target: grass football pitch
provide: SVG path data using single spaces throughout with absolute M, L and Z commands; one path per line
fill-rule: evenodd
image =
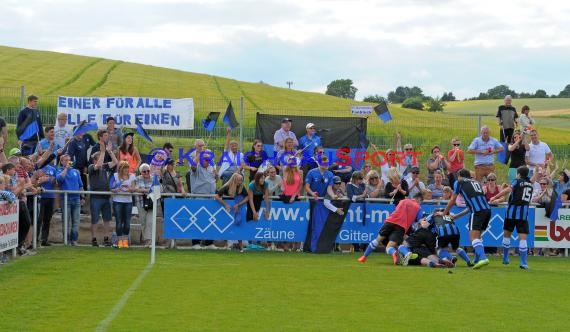
M 567 331 L 570 259 L 561 258 L 529 257 L 530 270 L 524 272 L 518 268 L 518 256 L 511 257 L 511 265 L 504 267 L 498 257 L 492 257 L 491 264 L 476 272 L 461 262 L 452 270 L 393 266 L 389 257 L 381 253 L 374 253 L 365 265 L 357 263 L 357 254 L 339 254 L 317 255 L 300 253 L 157 250 L 156 264 L 149 266 L 149 252 L 141 249 L 109 249 L 85 247 L 52 247 L 39 250 L 39 255 L 20 258 L 0 267 L 0 331 L 246 331 L 257 330 L 280 331 L 370 331 L 374 330 L 443 331 Z

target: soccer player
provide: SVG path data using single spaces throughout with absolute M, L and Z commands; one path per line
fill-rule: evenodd
M 468 208 L 459 214 L 450 216 L 442 214 L 443 209 L 438 209 L 427 217 L 426 220 L 429 223 L 437 237 L 437 253 L 440 258 L 445 261 L 452 262 L 456 260 L 447 249 L 450 247 L 471 267 L 474 265 L 467 254 L 464 249 L 459 246 L 460 240 L 460 232 L 458 227 L 453 220 L 469 212 Z
M 527 258 L 528 249 L 527 246 L 527 236 L 529 232 L 528 215 L 529 206 L 533 192 L 533 186 L 528 178 L 529 170 L 526 166 L 521 166 L 517 168 L 517 178 L 511 184 L 496 195 L 490 199 L 491 205 L 495 199 L 497 200 L 509 192 L 510 194 L 508 205 L 506 212 L 504 224 L 503 243 L 503 264 L 508 265 L 509 261 L 510 237 L 515 227 L 516 227 L 519 237 L 520 268 L 525 270 L 528 269 Z
M 481 234 L 488 226 L 491 216 L 491 209 L 487 201 L 480 183 L 472 179 L 469 170 L 463 169 L 458 172 L 458 179 L 454 185 L 454 191 L 442 215 L 449 215 L 450 209 L 455 203 L 459 194 L 461 194 L 471 214 L 469 225 L 470 233 L 470 238 L 475 254 L 475 263 L 472 269 L 478 269 L 490 263 L 484 252 L 484 246 L 481 238 Z
M 370 242 L 363 255 L 358 260 L 359 262 L 364 263 L 366 262 L 367 258 L 377 247 L 381 243 L 386 246 L 386 253 L 393 258 L 394 265 L 398 264 L 398 246 L 402 244 L 404 235 L 409 229 L 412 224 L 422 219 L 423 217 L 423 213 L 420 205 L 423 200 L 423 193 L 419 192 L 411 199 L 403 199 L 397 206 L 394 212 L 387 218 L 379 231 L 379 234 L 377 238 Z M 410 251 L 407 255 L 411 255 Z

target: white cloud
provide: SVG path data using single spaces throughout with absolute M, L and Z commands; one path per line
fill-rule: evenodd
M 542 4 L 531 0 L 498 1 L 494 0 L 453 0 L 430 1 L 426 0 L 334 1 L 310 0 L 287 1 L 267 0 L 137 0 L 111 1 L 31 0 L 26 2 L 7 0 L 0 3 L 0 44 L 28 48 L 52 50 L 131 61 L 226 76 L 255 82 L 261 80 L 280 86 L 287 80 L 295 81 L 294 88 L 323 92 L 330 81 L 339 78 L 352 78 L 361 95 L 386 93 L 399 85 L 420 86 L 426 91 L 446 87 L 445 91 L 458 91 L 455 96 L 467 97 L 477 95 L 482 86 L 488 88 L 501 83 L 519 68 L 540 67 L 531 81 L 541 87 L 559 81 L 560 90 L 568 83 L 561 70 L 549 70 L 566 66 L 570 45 L 567 29 L 570 24 L 570 2 Z M 536 90 L 534 85 L 523 90 Z M 505 82 L 513 86 L 518 82 Z

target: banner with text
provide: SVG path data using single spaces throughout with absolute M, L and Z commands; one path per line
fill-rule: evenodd
M 286 204 L 279 201 L 272 201 L 269 214 L 269 220 L 265 220 L 263 206 L 260 212 L 260 221 L 245 222 L 245 208 L 238 215 L 228 212 L 217 202 L 213 200 L 187 199 L 165 199 L 164 237 L 178 239 L 248 240 L 296 242 L 304 242 L 307 231 L 309 216 L 309 205 L 307 201 L 302 201 Z M 336 243 L 368 243 L 376 237 L 380 228 L 386 219 L 394 210 L 394 205 L 388 204 L 368 202 L 368 203 L 352 203 L 337 237 Z M 505 207 L 493 207 L 491 220 L 487 229 L 483 234 L 483 241 L 486 246 L 495 246 L 500 247 L 502 243 Z M 456 220 L 461 232 L 461 246 L 471 246 L 468 226 L 469 214 Z M 536 209 L 532 208 L 529 214 L 529 226 L 531 230 L 527 240 L 530 248 L 535 245 L 535 236 L 533 232 L 535 223 L 535 213 L 544 215 L 544 209 Z M 427 213 L 445 206 L 437 205 L 423 204 L 422 209 Z M 512 235 L 512 247 L 518 246 L 518 235 L 515 231 Z M 570 239 L 566 239 L 560 246 L 565 247 L 570 247 Z M 453 207 L 452 213 L 457 214 L 465 208 Z M 570 236 L 570 227 L 559 231 Z M 233 201 L 226 201 L 232 206 Z
M 18 244 L 18 234 L 19 226 L 18 211 L 19 211 L 18 207 L 19 202 L 14 203 L 12 204 L 5 201 L 0 201 L 0 252 L 11 249 L 16 248 Z
M 194 106 L 192 98 L 175 99 L 147 97 L 80 97 L 58 96 L 57 103 L 58 113 L 67 113 L 67 124 L 74 126 L 85 120 L 90 123 L 96 123 L 99 128 L 105 128 L 107 117 L 114 116 L 117 126 L 135 128 L 138 120 L 145 129 L 170 130 L 188 130 L 193 129 L 194 119 Z
M 570 248 L 570 208 L 558 209 L 558 220 L 554 223 L 550 222 L 550 218 L 546 216 L 545 209 L 535 209 L 535 223 L 534 232 L 535 246 L 542 248 Z

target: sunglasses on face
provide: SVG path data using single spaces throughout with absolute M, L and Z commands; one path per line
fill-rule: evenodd
M 488 181 L 496 181 L 496 179 L 490 178 L 489 177 Z
M 410 148 L 406 148 L 405 151 L 411 151 L 414 149 Z
M 547 183 L 540 183 L 540 185 L 547 185 Z
M 459 146 L 462 144 L 458 143 L 454 143 L 453 146 Z
M 378 177 L 371 177 L 368 179 L 372 180 L 376 180 L 380 178 Z
M 149 170 L 145 170 L 141 171 L 141 173 L 148 173 L 151 171 Z

